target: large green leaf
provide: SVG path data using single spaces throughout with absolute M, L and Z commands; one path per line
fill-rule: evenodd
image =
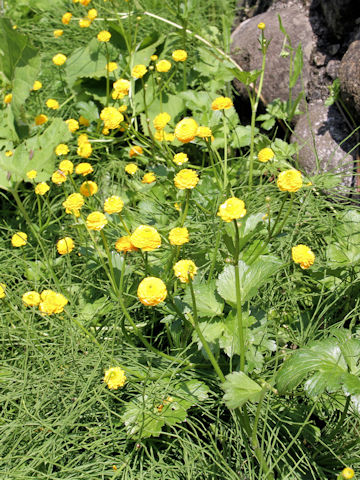
M 210 283 L 206 284 L 194 284 L 194 291 L 196 300 L 198 316 L 201 317 L 211 317 L 221 315 L 224 305 L 221 299 L 217 293 L 216 288 L 215 281 L 211 281 Z M 192 305 L 191 293 L 188 289 L 184 297 L 184 301 L 191 305 Z
M 68 59 L 65 65 L 66 79 L 69 86 L 73 87 L 77 79 L 87 77 L 92 78 L 97 77 L 106 76 L 106 57 L 99 42 L 94 37 L 87 46 L 76 49 Z
M 248 266 L 243 260 L 239 260 L 240 284 L 241 298 L 242 304 L 251 299 L 257 293 L 259 288 L 263 285 L 278 271 L 282 264 L 282 262 L 277 257 L 269 255 L 262 255 L 255 262 Z M 231 265 L 227 265 L 219 276 L 216 283 L 218 292 L 225 301 L 231 305 L 236 306 L 235 267 Z
M 28 42 L 27 37 L 14 30 L 13 29 L 9 20 L 5 18 L 0 18 L 0 70 L 6 77 L 9 82 L 11 82 L 14 76 L 15 68 L 19 61 Z
M 333 231 L 332 240 L 336 239 L 327 246 L 327 258 L 331 267 L 335 268 L 354 265 L 358 264 L 360 257 L 360 251 L 359 247 L 360 243 L 360 213 L 355 210 L 349 210 L 344 214 L 339 215 L 337 219 L 337 225 Z
M 234 409 L 240 407 L 248 401 L 255 402 L 259 400 L 262 389 L 257 383 L 248 377 L 245 373 L 241 372 L 234 372 L 226 376 L 226 380 L 222 386 L 225 392 L 224 399 L 225 403 L 229 409 Z

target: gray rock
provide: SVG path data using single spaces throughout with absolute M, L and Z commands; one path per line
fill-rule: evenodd
M 326 72 L 329 77 L 333 80 L 334 80 L 338 77 L 339 73 L 340 65 L 340 61 L 338 60 L 330 60 L 327 65 L 326 68 Z
M 340 80 L 342 97 L 345 103 L 355 115 L 356 117 L 360 118 L 360 40 L 357 40 L 351 43 L 340 64 L 339 75 Z
M 289 98 L 289 57 L 280 56 L 284 40 L 284 36 L 279 29 L 278 13 L 280 13 L 283 25 L 290 37 L 294 50 L 301 43 L 304 57 L 303 82 L 306 89 L 310 74 L 310 59 L 315 43 L 311 26 L 308 18 L 299 6 L 288 6 L 287 8 L 269 11 L 242 22 L 232 33 L 232 55 L 242 68 L 247 71 L 261 68 L 262 57 L 258 41 L 259 36 L 258 23 L 262 22 L 266 24 L 265 34 L 267 39 L 271 40 L 267 55 L 264 84 L 262 93 L 266 102 L 270 102 L 276 98 L 280 98 L 285 101 Z M 300 78 L 293 90 L 293 99 L 301 92 L 302 87 Z M 238 82 L 234 82 L 241 95 L 245 95 L 244 91 Z
M 356 19 L 360 16 L 360 4 L 359 0 L 320 0 L 320 4 L 328 27 L 333 36 L 339 39 L 353 29 L 355 24 Z
M 349 153 L 355 147 L 356 143 L 355 134 L 350 139 L 343 143 L 342 142 L 349 135 L 350 131 L 347 127 L 341 114 L 335 106 L 327 107 L 322 103 L 308 105 L 308 113 L 301 116 L 294 130 L 291 141 L 296 142 L 300 145 L 299 162 L 300 168 L 310 175 L 318 173 L 329 172 L 338 174 L 342 173 L 342 185 L 347 188 L 351 187 L 353 183 L 354 165 L 356 155 L 354 150 Z

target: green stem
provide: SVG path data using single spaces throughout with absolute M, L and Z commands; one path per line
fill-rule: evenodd
M 239 232 L 238 225 L 236 220 L 234 220 L 235 232 L 235 252 L 234 256 L 235 278 L 236 297 L 237 311 L 237 328 L 240 345 L 240 371 L 244 371 L 245 365 L 245 345 L 243 329 L 242 312 L 241 289 L 240 275 L 239 268 L 239 255 L 240 251 L 239 246 Z
M 112 262 L 111 253 L 109 248 L 108 243 L 103 230 L 101 230 L 100 233 L 103 243 L 108 260 L 110 272 L 111 280 L 113 287 L 114 292 L 116 295 L 117 291 L 115 276 Z
M 227 141 L 227 120 L 226 116 L 225 111 L 223 111 L 223 115 L 224 135 L 224 161 L 223 166 L 224 172 L 223 189 L 225 193 L 226 191 L 228 182 L 227 171 L 228 152 Z
M 185 206 L 182 217 L 181 216 L 180 227 L 183 227 L 184 224 L 187 216 L 189 205 L 189 203 L 191 191 L 190 189 L 186 189 L 186 193 Z
M 279 234 L 282 230 L 292 210 L 294 199 L 294 193 L 291 193 L 291 195 L 289 207 L 283 220 L 278 230 L 274 233 L 274 227 L 271 233 L 271 237 L 273 234 L 275 235 Z
M 126 232 L 130 237 L 131 235 L 131 233 L 124 220 L 120 212 L 119 215 L 118 213 L 121 222 Z
M 106 108 L 109 104 L 110 96 L 110 74 L 108 66 L 110 59 L 108 47 L 107 43 L 105 41 L 106 60 L 107 63 L 106 68 Z
M 221 237 L 221 229 L 219 225 L 218 227 L 215 245 L 213 252 L 210 269 L 208 277 L 208 284 L 211 281 L 215 266 L 216 262 L 216 259 L 220 243 Z

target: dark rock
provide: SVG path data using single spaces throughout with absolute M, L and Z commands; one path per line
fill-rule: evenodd
M 266 23 L 265 35 L 271 42 L 267 54 L 264 84 L 262 94 L 267 103 L 277 98 L 287 101 L 289 96 L 289 57 L 280 56 L 284 40 L 284 36 L 279 29 L 278 13 L 280 13 L 283 25 L 290 37 L 294 50 L 301 42 L 304 59 L 304 65 L 302 77 L 305 89 L 309 80 L 310 72 L 310 58 L 315 44 L 312 29 L 308 18 L 300 7 L 294 6 L 288 6 L 287 8 L 265 12 L 241 23 L 232 34 L 232 55 L 242 68 L 247 71 L 261 68 L 262 56 L 258 44 L 259 31 L 257 27 L 258 23 L 262 22 Z M 293 90 L 292 98 L 296 98 L 303 88 L 299 79 Z M 241 95 L 246 95 L 239 82 L 235 83 Z
M 329 77 L 333 80 L 334 80 L 338 77 L 339 73 L 340 65 L 340 61 L 338 60 L 330 60 L 327 65 L 326 68 L 326 72 Z
M 347 188 L 351 187 L 353 183 L 354 165 L 356 155 L 354 149 L 356 142 L 355 135 L 345 142 L 342 141 L 350 134 L 343 117 L 335 105 L 327 107 L 322 103 L 308 105 L 308 112 L 300 117 L 298 121 L 291 139 L 292 142 L 296 142 L 300 145 L 299 162 L 300 167 L 310 175 L 318 173 L 329 172 L 338 174 L 342 174 L 342 185 Z
M 360 118 L 360 40 L 353 41 L 341 61 L 339 72 L 339 76 L 340 80 L 342 97 L 345 103 L 355 115 L 356 117 Z
M 340 39 L 346 34 L 354 28 L 355 21 L 360 15 L 360 4 L 359 0 L 321 0 L 320 3 L 328 28 L 334 37 Z

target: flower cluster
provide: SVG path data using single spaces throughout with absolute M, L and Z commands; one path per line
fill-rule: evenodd
M 40 294 L 35 291 L 31 291 L 27 292 L 22 296 L 22 300 L 25 305 L 30 307 L 37 306 L 39 307 L 40 312 L 49 315 L 61 313 L 63 312 L 65 306 L 67 305 L 68 301 L 64 295 L 55 292 L 51 290 L 45 290 Z

